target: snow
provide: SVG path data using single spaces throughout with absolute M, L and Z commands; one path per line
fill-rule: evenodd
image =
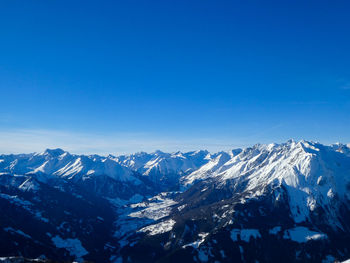
M 184 245 L 183 248 L 189 247 L 198 248 L 205 240 L 205 238 L 210 234 L 208 233 L 200 233 L 197 235 L 201 238 L 200 239 L 191 243 Z
M 133 207 L 142 206 L 146 206 L 148 207 L 140 211 L 134 212 L 129 214 L 130 217 L 142 218 L 146 218 L 156 220 L 163 218 L 169 215 L 172 208 L 172 206 L 176 204 L 176 202 L 170 199 L 163 199 L 159 202 L 155 202 L 149 203 L 148 204 L 144 203 L 134 204 Z
M 231 232 L 231 238 L 234 242 L 237 241 L 238 241 L 238 236 L 240 236 L 240 238 L 242 241 L 249 242 L 251 238 L 258 239 L 256 238 L 261 238 L 261 236 L 259 230 L 255 229 L 233 229 Z
M 210 177 L 215 172 L 220 171 L 221 166 L 225 163 L 230 159 L 230 155 L 227 153 L 221 153 L 216 156 L 216 155 L 210 156 L 212 155 L 210 155 L 206 157 L 209 162 L 204 165 L 197 170 L 193 172 L 189 175 L 185 177 L 183 181 L 184 185 L 190 185 L 199 180 L 204 180 Z
M 307 221 L 314 210 L 321 206 L 332 206 L 331 202 L 335 194 L 341 198 L 347 195 L 346 185 L 350 183 L 350 162 L 350 150 L 347 148 L 341 151 L 348 154 L 342 154 L 335 148 L 317 143 L 304 141 L 296 142 L 291 140 L 286 143 L 279 144 L 257 145 L 241 150 L 221 162 L 224 155 L 212 156 L 208 163 L 193 172 L 189 175 L 183 177 L 181 181 L 185 186 L 199 180 L 215 179 L 215 181 L 224 185 L 226 180 L 233 181 L 238 187 L 245 186 L 239 191 L 244 191 L 251 194 L 243 199 L 242 202 L 246 199 L 259 197 L 265 193 L 265 189 L 276 188 L 282 185 L 286 188 L 289 199 L 289 206 L 295 222 L 300 223 Z M 338 221 L 337 216 L 333 215 L 331 219 L 337 227 L 342 224 Z
M 82 257 L 88 254 L 88 252 L 82 245 L 79 239 L 70 239 L 72 238 L 64 239 L 60 238 L 62 237 L 56 236 L 50 239 L 52 240 L 52 241 L 57 248 L 63 248 L 69 251 L 70 255 L 75 256 L 77 261 L 81 262 L 83 261 Z
M 182 205 L 178 207 L 177 206 L 178 211 L 182 211 L 187 205 Z
M 196 170 L 209 161 L 205 158 L 209 153 L 206 151 L 200 151 L 184 153 L 180 152 L 170 153 L 166 153 L 159 151 L 150 154 L 142 152 L 129 155 L 123 155 L 116 158 L 119 163 L 124 165 L 128 167 L 134 171 L 141 173 L 142 175 L 150 177 L 151 180 L 155 180 L 159 179 L 158 175 L 163 175 L 178 176 L 189 173 L 194 170 Z
M 23 174 L 45 173 L 49 176 L 57 176 L 69 179 L 90 177 L 102 175 L 106 175 L 121 181 L 127 181 L 137 185 L 142 182 L 133 175 L 135 171 L 145 176 L 149 176 L 151 180 L 159 180 L 159 174 L 179 177 L 184 189 L 197 180 L 205 180 L 209 178 L 214 178 L 223 183 L 226 180 L 235 180 L 238 185 L 246 185 L 244 191 L 253 193 L 248 198 L 253 198 L 264 194 L 264 189 L 269 186 L 278 186 L 283 185 L 287 188 L 292 215 L 297 223 L 305 222 L 318 206 L 329 206 L 336 195 L 342 198 L 346 193 L 346 185 L 350 180 L 346 175 L 350 173 L 350 149 L 345 145 L 338 144 L 331 146 L 325 146 L 317 143 L 304 141 L 296 142 L 291 140 L 286 143 L 279 144 L 257 145 L 251 147 L 213 154 L 203 151 L 184 153 L 179 152 L 173 153 L 165 153 L 158 151 L 150 154 L 140 153 L 115 157 L 111 156 L 106 157 L 95 155 L 88 156 L 70 154 L 60 149 L 47 150 L 41 154 L 15 155 L 9 159 L 5 154 L 1 158 L 1 165 L 0 172 Z M 28 181 L 20 187 L 24 190 L 36 190 L 37 185 Z M 336 215 L 332 220 L 337 221 Z M 141 216 L 140 213 L 134 216 Z
M 311 240 L 319 240 L 326 239 L 328 238 L 326 234 L 321 233 L 309 230 L 308 228 L 300 226 L 299 226 L 292 229 L 289 229 L 284 231 L 284 236 L 282 236 L 286 239 L 290 239 L 296 242 L 302 243 L 307 242 Z
M 162 192 L 157 195 L 147 199 L 144 197 L 139 195 L 132 199 L 135 201 L 146 200 L 140 203 L 131 203 L 127 202 L 122 206 L 115 206 L 115 211 L 118 219 L 115 223 L 116 228 L 114 234 L 120 241 L 119 242 L 121 247 L 129 244 L 128 237 L 137 231 L 148 225 L 157 223 L 155 221 L 163 218 L 169 215 L 171 208 L 176 203 L 170 198 L 177 192 Z
M 31 172 L 35 174 L 40 172 L 45 173 L 45 169 L 46 165 L 50 162 L 48 161 L 46 161 L 38 167 L 33 170 L 33 171 Z
M 22 183 L 19 187 L 20 190 L 25 191 L 31 191 L 35 192 L 39 190 L 39 185 L 32 180 L 32 178 L 28 178 L 27 180 Z
M 330 199 L 334 198 L 335 195 L 332 189 L 329 189 L 328 193 L 327 191 L 327 197 L 331 198 Z
M 95 172 L 96 171 L 92 169 L 88 171 L 87 174 L 88 175 L 94 174 Z
M 38 176 L 38 174 L 42 175 L 62 177 L 68 179 L 72 179 L 77 177 L 81 178 L 83 175 L 88 176 L 93 176 L 106 175 L 118 180 L 132 182 L 136 184 L 142 183 L 140 180 L 133 176 L 133 172 L 129 168 L 122 165 L 115 160 L 115 157 L 106 157 L 95 155 L 78 155 L 70 154 L 60 149 L 49 150 L 49 149 L 44 152 L 39 154 L 17 155 L 9 155 L 9 159 L 5 154 L 0 170 L 0 172 L 5 172 L 13 174 L 15 173 L 24 175 L 25 174 Z
M 171 231 L 176 222 L 172 219 L 168 219 L 170 220 L 163 221 L 156 224 L 150 225 L 139 230 L 139 232 L 146 232 L 150 235 L 156 235 L 164 233 Z
M 319 207 L 324 207 L 326 211 L 333 206 L 335 201 L 347 194 L 346 186 L 350 181 L 350 150 L 344 145 L 325 146 L 317 143 L 302 141 L 298 142 L 290 141 L 280 144 L 257 145 L 243 149 L 232 150 L 228 153 L 222 152 L 211 154 L 205 151 L 201 151 L 186 153 L 164 153 L 159 151 L 150 154 L 140 153 L 116 157 L 112 156 L 105 157 L 99 156 L 73 155 L 63 151 L 47 150 L 43 154 L 15 155 L 9 159 L 6 155 L 1 156 L 1 165 L 0 172 L 14 174 L 30 174 L 35 178 L 33 173 L 45 173 L 52 176 L 70 179 L 81 177 L 86 178 L 102 175 L 106 175 L 121 181 L 128 181 L 136 185 L 141 182 L 134 175 L 135 171 L 143 175 L 159 179 L 158 175 L 176 175 L 184 188 L 196 181 L 201 180 L 214 179 L 219 186 L 230 180 L 233 186 L 248 194 L 240 199 L 242 203 L 265 194 L 267 190 L 277 190 L 282 186 L 286 191 L 291 213 L 295 222 L 301 225 L 310 219 L 310 215 Z M 117 229 L 118 235 L 124 235 L 128 232 L 148 228 L 148 232 L 157 232 L 151 227 L 158 225 L 165 229 L 171 224 L 167 220 L 163 222 L 154 222 L 168 217 L 176 202 L 170 198 L 160 195 L 148 200 L 144 196 L 136 195 L 127 200 L 116 199 L 109 199 L 117 208 L 124 207 L 117 212 L 124 213 L 118 218 L 123 224 Z M 283 231 L 286 238 L 299 242 L 304 242 L 326 238 L 325 234 L 305 229 L 296 228 Z M 0 197 L 7 199 L 12 203 L 23 207 L 42 220 L 48 222 L 39 211 L 33 211 L 31 203 L 16 196 L 12 196 L 0 193 Z M 231 232 L 231 238 L 238 241 L 238 234 L 241 240 L 247 242 L 252 238 L 261 238 L 258 229 L 236 229 Z M 40 184 L 28 179 L 18 186 L 23 191 L 36 191 Z M 270 229 L 269 234 L 275 234 L 282 232 L 279 226 Z M 336 212 L 330 220 L 333 226 L 337 224 L 337 217 Z M 275 202 L 279 202 L 285 196 L 278 194 Z M 202 187 L 203 194 L 211 188 Z M 192 243 L 198 245 L 202 238 Z M 178 207 L 179 212 L 186 205 Z M 150 223 L 154 225 L 145 226 Z
M 73 164 L 69 163 L 61 169 L 57 171 L 57 174 L 59 174 L 63 176 L 64 177 L 68 177 L 72 178 L 73 175 L 80 173 L 83 169 L 82 159 L 83 158 L 79 157 L 72 163 Z

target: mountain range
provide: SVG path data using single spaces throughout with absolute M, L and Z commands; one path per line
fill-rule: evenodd
M 0 155 L 0 257 L 23 257 L 45 261 L 134 262 L 334 262 L 350 259 L 350 146 L 345 144 L 324 145 L 316 142 L 290 140 L 280 144 L 255 145 L 247 148 L 215 153 L 204 151 L 166 153 L 159 151 L 152 153 L 139 152 L 134 154 L 117 156 L 81 155 L 71 154 L 61 149 L 48 149 L 41 153 Z

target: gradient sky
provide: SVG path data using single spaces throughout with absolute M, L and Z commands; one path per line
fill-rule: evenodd
M 40 151 L 48 147 L 59 147 L 78 153 L 120 153 L 160 149 L 165 151 L 207 149 L 214 151 L 259 143 L 281 142 L 291 138 L 313 140 L 325 143 L 350 142 L 350 1 L 161 1 L 64 1 L 46 0 L 26 1 L 6 0 L 0 2 L 0 153 Z

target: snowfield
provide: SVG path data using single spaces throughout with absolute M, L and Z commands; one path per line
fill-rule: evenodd
M 130 217 L 145 218 L 151 219 L 154 220 L 158 220 L 167 216 L 168 216 L 172 208 L 172 206 L 176 204 L 176 202 L 171 199 L 164 198 L 166 199 L 158 199 L 148 202 L 144 202 L 131 205 L 132 208 L 141 207 L 146 207 L 146 208 L 139 211 L 135 212 L 129 214 Z
M 164 233 L 171 231 L 176 222 L 174 220 L 170 219 L 169 219 L 156 224 L 150 225 L 139 230 L 141 232 L 147 232 L 147 234 L 152 235 L 156 235 Z

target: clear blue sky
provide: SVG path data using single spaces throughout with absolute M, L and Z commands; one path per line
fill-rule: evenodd
M 76 152 L 117 153 L 160 149 L 168 151 L 206 148 L 213 151 L 258 143 L 281 142 L 289 138 L 314 140 L 329 143 L 340 141 L 350 143 L 350 1 L 344 1 L 135 1 L 25 1 L 7 0 L 0 3 L 0 82 L 1 100 L 0 123 L 0 152 L 38 151 L 47 147 L 61 147 Z

